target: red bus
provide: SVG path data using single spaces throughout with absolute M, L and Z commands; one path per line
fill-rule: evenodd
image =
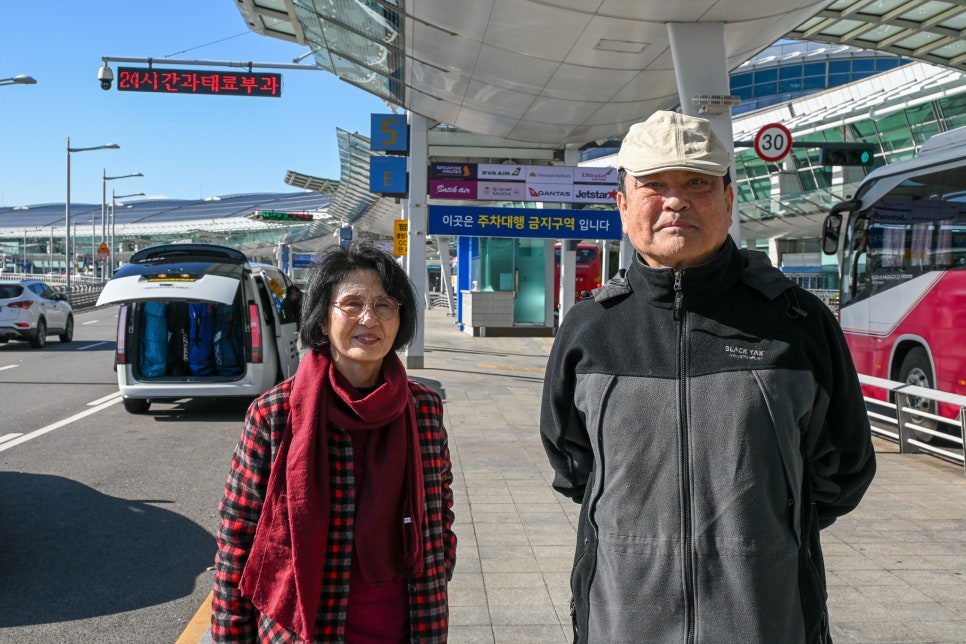
M 859 373 L 962 395 L 966 394 L 966 127 L 934 136 L 923 145 L 918 157 L 879 168 L 867 176 L 852 199 L 834 206 L 825 221 L 823 252 L 837 255 L 840 276 L 839 319 Z M 959 408 L 918 397 L 900 395 L 899 404 L 954 419 Z M 866 397 L 885 401 L 887 395 L 879 388 L 864 387 Z M 919 424 L 934 429 L 941 424 L 924 416 L 913 419 Z
M 599 248 L 594 244 L 579 243 L 576 252 L 575 302 L 580 299 L 581 291 L 589 291 L 600 286 L 602 282 L 602 266 Z M 560 272 L 560 243 L 554 247 L 554 308 L 559 310 Z

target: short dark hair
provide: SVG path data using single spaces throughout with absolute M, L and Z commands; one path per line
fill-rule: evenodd
M 627 173 L 624 168 L 618 168 L 618 176 L 617 185 L 618 191 L 626 196 L 625 185 Z M 732 183 L 730 167 L 723 177 L 723 182 L 725 188 Z
M 400 326 L 392 347 L 395 352 L 408 346 L 415 337 L 418 320 L 417 298 L 413 285 L 405 271 L 392 254 L 379 248 L 368 241 L 354 241 L 347 247 L 334 245 L 322 251 L 314 260 L 303 292 L 301 316 L 303 321 L 300 331 L 300 338 L 304 346 L 314 350 L 329 339 L 322 331 L 322 326 L 327 323 L 333 289 L 338 284 L 351 272 L 358 269 L 373 270 L 378 273 L 386 293 L 400 303 Z

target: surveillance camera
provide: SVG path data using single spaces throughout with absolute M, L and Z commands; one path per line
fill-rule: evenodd
M 98 70 L 98 79 L 103 90 L 110 90 L 114 79 L 114 74 L 111 68 L 106 63 Z

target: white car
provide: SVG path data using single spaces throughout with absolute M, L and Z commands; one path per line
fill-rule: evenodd
M 283 316 L 280 308 L 291 279 L 275 266 L 250 263 L 245 254 L 227 247 L 203 244 L 168 244 L 138 251 L 104 286 L 96 306 L 119 303 L 116 358 L 117 378 L 125 409 L 131 413 L 146 413 L 152 401 L 207 397 L 256 397 L 294 373 L 299 361 L 297 324 Z
M 43 348 L 46 344 L 48 335 L 58 335 L 60 342 L 69 342 L 73 339 L 74 323 L 72 308 L 64 295 L 55 291 L 43 281 L 31 279 L 0 281 L 0 343 L 6 343 L 10 340 L 28 341 L 35 348 Z

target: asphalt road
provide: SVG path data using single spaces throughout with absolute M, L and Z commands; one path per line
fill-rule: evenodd
M 52 337 L 45 349 L 37 350 L 24 343 L 0 344 L 0 642 L 35 643 L 174 643 L 211 590 L 218 505 L 249 400 L 191 401 L 153 405 L 147 415 L 129 415 L 120 404 L 113 365 L 115 342 L 116 306 L 77 313 L 74 342 L 63 344 Z

